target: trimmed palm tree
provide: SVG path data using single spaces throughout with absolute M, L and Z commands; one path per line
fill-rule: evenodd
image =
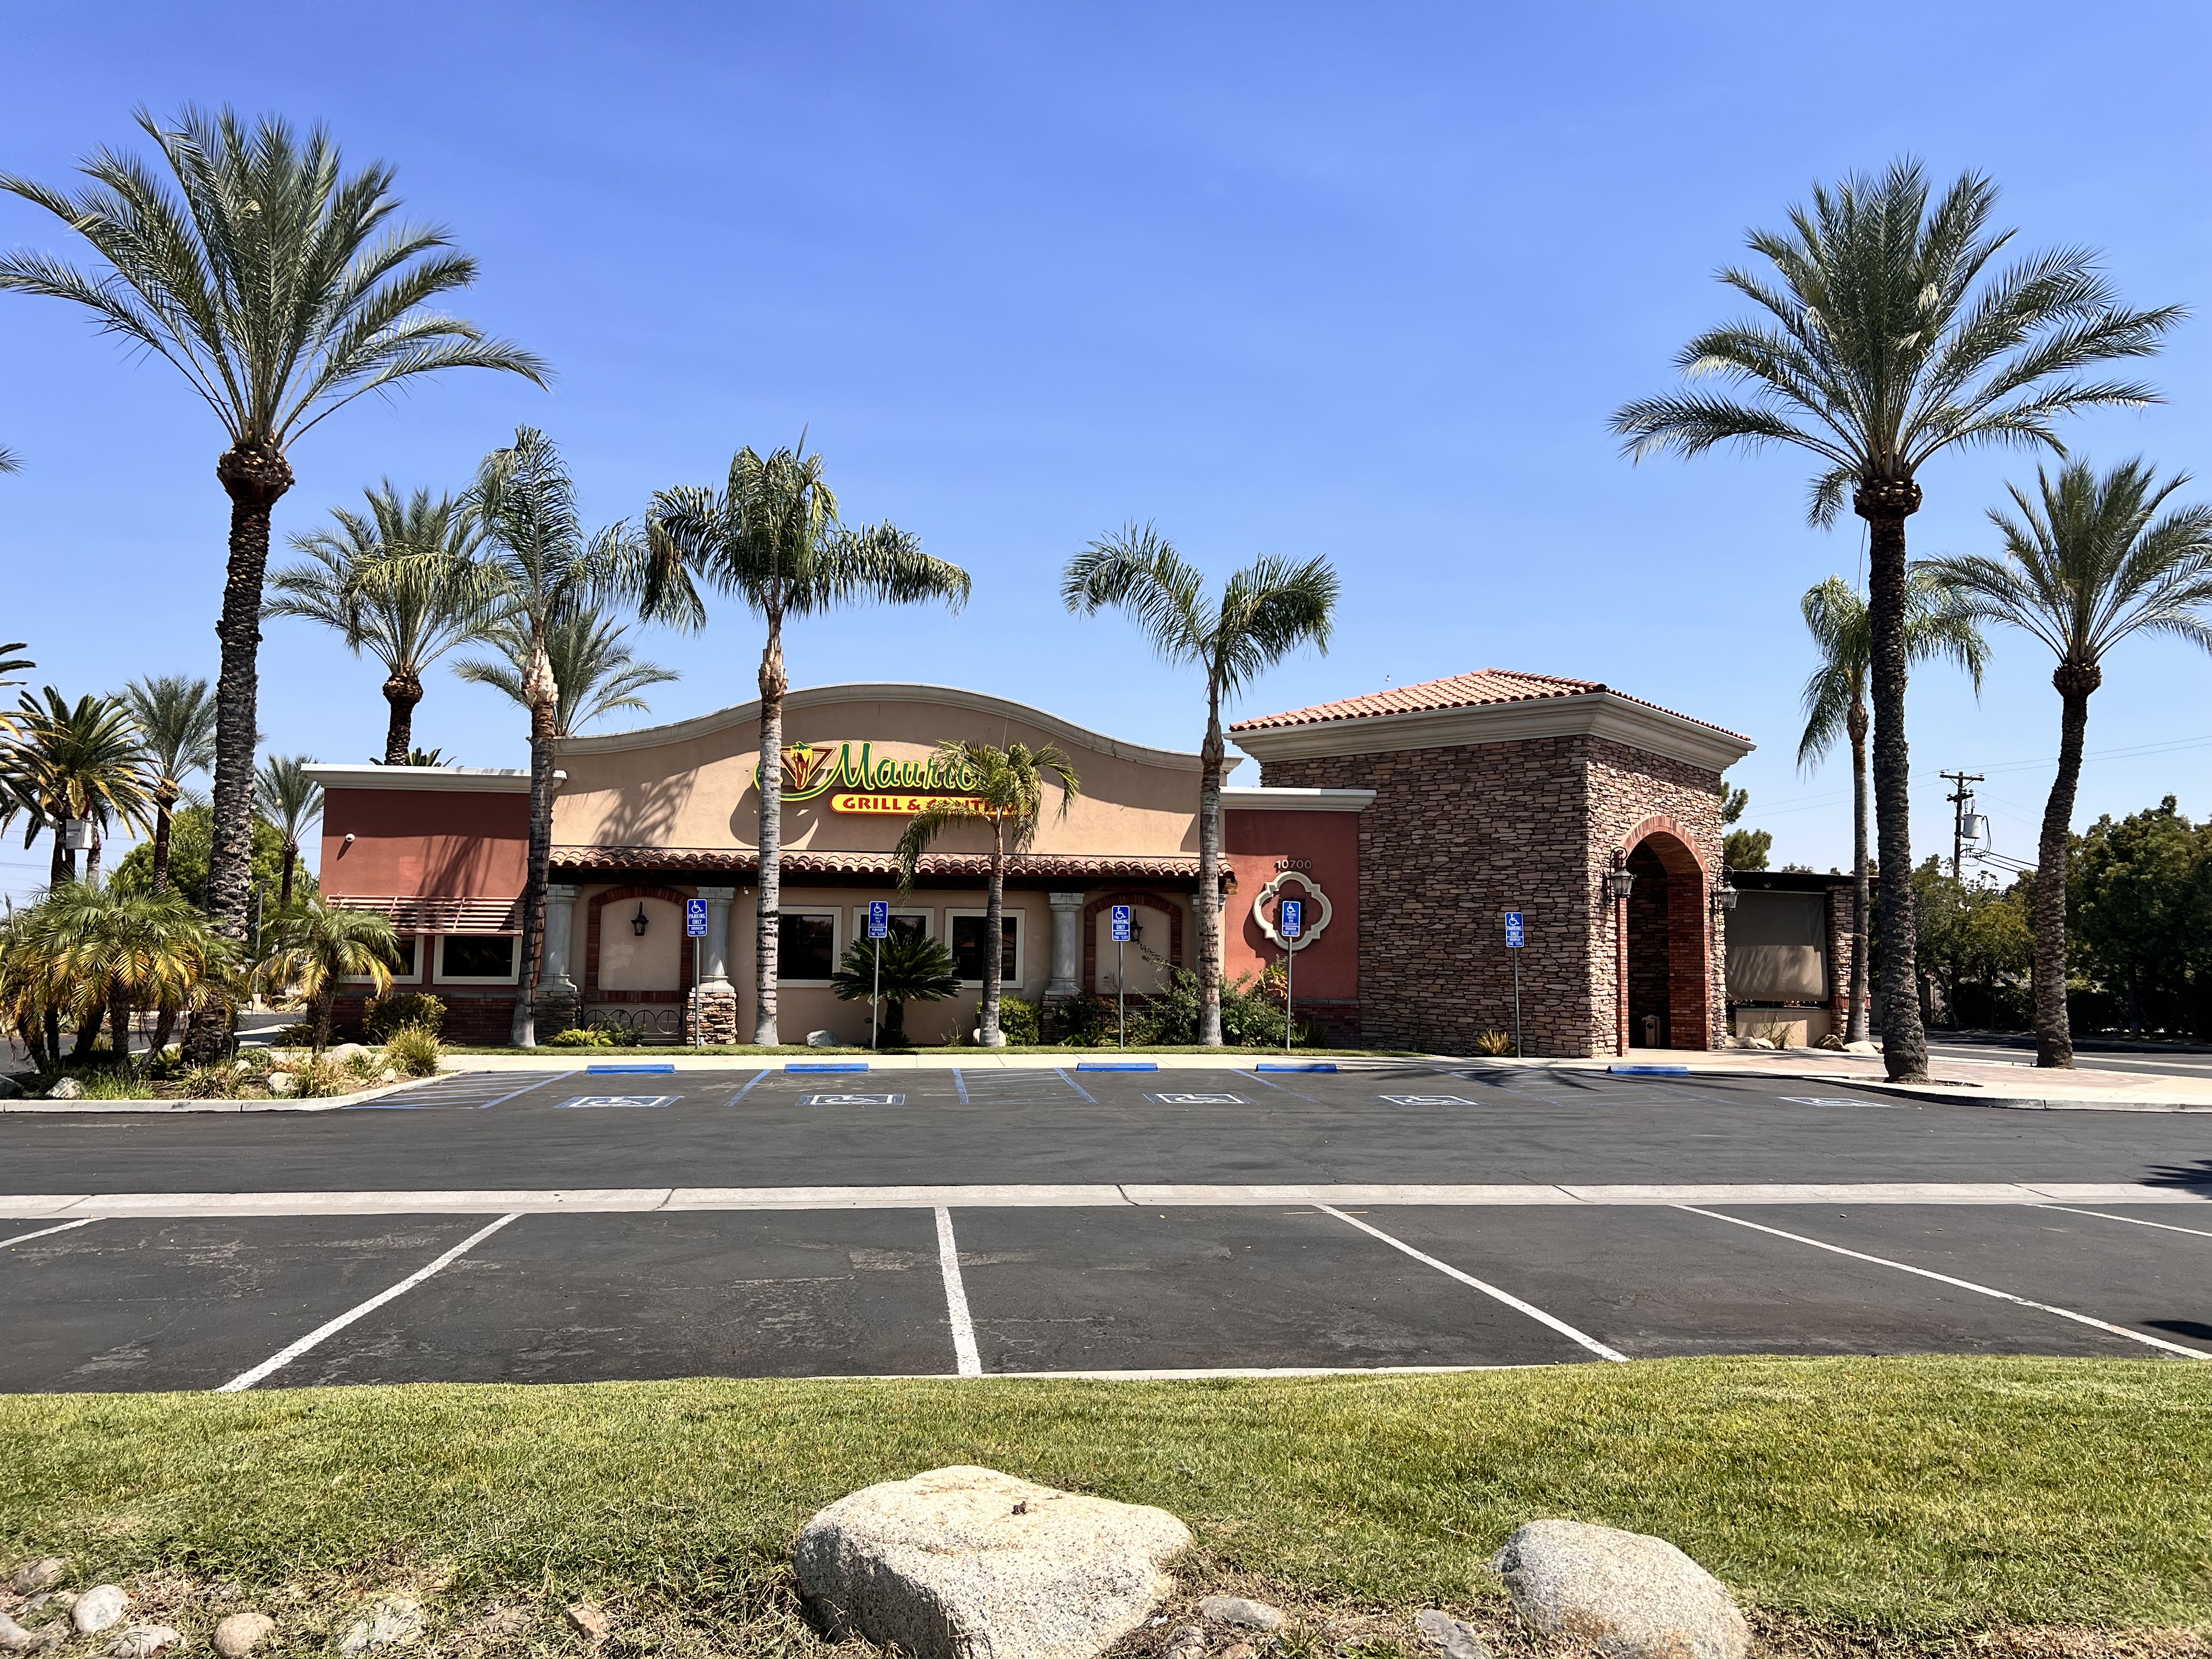
M 1864 1042 L 1869 1038 L 1869 935 L 1870 899 L 1867 741 L 1871 723 L 1866 701 L 1872 636 L 1864 598 L 1840 576 L 1833 576 L 1806 592 L 1801 611 L 1822 659 L 1802 693 L 1806 720 L 1798 753 L 1800 769 L 1809 769 L 1845 737 L 1851 754 L 1854 836 L 1853 948 L 1845 1042 Z M 1907 663 L 1948 657 L 1969 672 L 1978 695 L 1989 653 L 1974 617 L 1923 571 L 1913 571 L 1907 580 L 1905 635 Z
M 138 728 L 144 758 L 153 780 L 152 797 L 155 811 L 151 892 L 157 898 L 167 894 L 173 813 L 191 775 L 208 770 L 214 763 L 216 713 L 209 683 L 204 678 L 157 675 L 130 683 L 122 697 Z
M 295 481 L 287 451 L 295 441 L 355 398 L 430 373 L 467 367 L 519 374 L 543 386 L 546 370 L 538 358 L 434 307 L 434 301 L 472 283 L 477 269 L 440 228 L 394 221 L 393 170 L 377 163 L 347 175 L 337 143 L 320 127 L 304 137 L 274 116 L 247 125 L 229 109 L 210 112 L 188 106 L 167 125 L 140 109 L 135 119 L 158 148 L 167 176 L 140 158 L 103 149 L 79 164 L 90 185 L 74 192 L 0 174 L 0 187 L 49 210 L 89 246 L 100 264 L 82 268 L 55 255 L 21 251 L 0 258 L 0 289 L 67 300 L 91 312 L 103 328 L 175 368 L 216 415 L 228 441 L 216 472 L 231 502 L 227 576 L 219 624 L 218 729 L 208 906 L 219 933 L 243 936 L 252 882 L 252 787 L 258 730 L 258 649 L 273 507 Z
M 51 981 L 46 994 L 87 1023 L 82 1029 L 96 1030 L 105 1014 L 118 1064 L 128 1059 L 131 1017 L 140 1009 L 160 1011 L 152 1053 L 164 1046 L 178 1012 L 214 1006 L 227 995 L 227 942 L 212 933 L 204 917 L 179 896 L 122 896 L 84 882 L 58 886 L 30 913 L 24 943 L 44 963 Z M 89 1046 L 81 1036 L 80 1052 Z
M 329 1042 L 336 998 L 347 981 L 367 981 L 371 997 L 382 997 L 391 988 L 392 965 L 398 961 L 398 939 L 388 919 L 379 914 L 331 906 L 317 896 L 279 918 L 271 951 L 258 972 L 260 981 L 272 998 L 292 1001 L 307 1011 L 312 1023 L 311 1060 L 319 1060 Z
M 307 827 L 322 814 L 323 788 L 307 774 L 306 768 L 313 763 L 309 756 L 282 757 L 270 755 L 255 775 L 255 806 L 260 818 L 276 830 L 282 839 L 282 860 L 278 907 L 281 913 L 291 908 L 295 874 L 302 836 Z
M 1199 929 L 1201 1045 L 1222 1044 L 1222 790 L 1226 770 L 1223 706 L 1299 646 L 1310 642 L 1326 654 L 1340 588 L 1335 571 L 1321 557 L 1299 563 L 1264 556 L 1229 577 L 1216 604 L 1207 603 L 1202 578 L 1152 526 L 1130 524 L 1115 537 L 1094 542 L 1068 562 L 1063 574 L 1061 594 L 1068 610 L 1091 616 L 1107 605 L 1124 610 L 1166 663 L 1198 665 L 1206 676 L 1207 722 L 1200 753 Z
M 579 610 L 556 618 L 544 641 L 556 689 L 552 735 L 565 738 L 605 714 L 621 711 L 649 712 L 649 704 L 638 693 L 651 686 L 679 679 L 678 672 L 637 659 L 624 641 L 627 627 L 586 611 Z M 455 663 L 454 672 L 462 680 L 492 686 L 526 709 L 531 706 L 526 687 L 531 647 L 523 630 L 501 624 L 488 639 L 506 654 L 506 661 L 472 658 Z
M 655 493 L 647 517 L 648 556 L 642 576 L 642 612 L 692 628 L 704 620 L 702 587 L 734 597 L 764 620 L 767 637 L 757 678 L 760 702 L 759 866 L 757 886 L 756 1043 L 771 1046 L 778 1042 L 777 966 L 780 933 L 782 708 L 788 684 L 782 644 L 784 621 L 858 602 L 914 603 L 942 599 L 957 611 L 969 598 L 971 579 L 961 568 L 923 553 L 917 538 L 887 523 L 854 528 L 842 523 L 836 497 L 823 480 L 822 457 L 804 454 L 804 435 L 798 448 L 780 449 L 764 458 L 748 447 L 734 455 L 723 490 L 684 485 Z
M 1692 391 L 1624 404 L 1610 422 L 1634 459 L 1665 451 L 1692 457 L 1723 444 L 1795 446 L 1816 458 L 1808 513 L 1814 525 L 1832 524 L 1846 500 L 1869 526 L 1871 692 L 1886 1071 L 1893 1080 L 1925 1080 L 1928 1049 L 1917 1000 L 1905 728 L 1907 578 L 1905 520 L 1922 505 L 1919 471 L 1944 448 L 1979 444 L 2036 444 L 2064 453 L 2053 423 L 2084 409 L 2155 401 L 2147 384 L 2094 377 L 2098 364 L 2154 354 L 2182 310 L 2122 307 L 2087 251 L 2068 248 L 1991 268 L 2014 233 L 1990 228 L 1997 191 L 1985 177 L 1965 173 L 1934 203 L 1920 166 L 1901 160 L 1879 177 L 1856 174 L 1814 191 L 1810 209 L 1793 209 L 1787 232 L 1753 231 L 1747 243 L 1772 272 L 1725 268 L 1719 276 L 1767 314 L 1699 334 L 1676 357 L 1686 377 L 1721 377 L 1748 392 L 1741 398 Z
M 896 848 L 902 897 L 910 891 L 919 874 L 921 859 L 937 838 L 951 829 L 981 819 L 990 834 L 988 881 L 981 969 L 981 1042 L 987 1047 L 1005 1045 L 999 1022 L 1002 971 L 1004 874 L 1007 855 L 1024 852 L 1033 842 L 1041 822 L 1048 782 L 1059 785 L 1059 816 L 1064 817 L 1081 787 L 1070 757 L 1054 744 L 1031 750 L 1018 742 L 1002 748 L 975 741 L 947 741 L 936 747 L 931 763 L 957 792 L 910 817 Z
M 488 621 L 486 592 L 472 566 L 483 532 L 466 506 L 419 489 L 404 501 L 388 478 L 380 489 L 366 491 L 367 513 L 334 507 L 331 527 L 292 537 L 292 546 L 308 558 L 272 574 L 264 614 L 317 621 L 337 632 L 357 657 L 365 650 L 387 670 L 381 690 L 389 708 L 384 765 L 405 765 L 412 745 L 412 714 L 423 697 L 422 672 L 454 647 L 483 636 Z M 395 559 L 405 561 L 384 580 L 368 574 Z
M 2005 556 L 1947 557 L 1922 567 L 1975 616 L 2021 629 L 2048 646 L 2058 659 L 2051 680 L 2062 700 L 2060 753 L 2041 828 L 2033 903 L 2034 948 L 2033 981 L 2039 1066 L 2070 1067 L 2074 1062 L 2066 996 L 2067 856 L 2090 696 L 2103 683 L 2103 660 L 2120 641 L 2136 634 L 2168 634 L 2212 651 L 2212 506 L 2184 507 L 2160 513 L 2169 497 L 2189 480 L 2183 473 L 2161 482 L 2141 459 L 2123 463 L 2100 477 L 2086 463 L 2068 464 L 2055 478 L 2039 469 L 2037 496 L 2008 487 L 2019 515 L 1992 508 Z
M 104 833 L 113 823 L 143 835 L 151 827 L 147 812 L 154 799 L 137 729 L 127 708 L 118 699 L 86 696 L 71 703 L 49 685 L 37 700 L 25 692 L 7 722 L 14 735 L 8 745 L 7 769 L 17 781 L 9 799 L 0 802 L 0 825 L 27 807 L 27 848 L 43 830 L 54 832 L 50 884 L 76 879 L 75 852 L 66 845 L 63 825 L 70 819 L 88 820 L 93 827 L 84 878 L 96 885 Z
M 907 1003 L 947 1000 L 957 996 L 961 988 L 953 961 L 944 945 L 918 929 L 893 928 L 884 939 L 854 940 L 830 982 L 840 1000 L 881 1002 L 884 1010 L 879 1040 L 893 1047 L 903 1047 L 908 1042 L 903 1022 Z

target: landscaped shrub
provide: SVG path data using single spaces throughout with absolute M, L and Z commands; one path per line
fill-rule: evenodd
M 1115 1010 L 1112 1002 L 1089 993 L 1081 993 L 1060 1004 L 1056 1012 L 1057 1040 L 1063 1047 L 1094 1047 L 1114 1042 L 1116 1035 Z
M 241 1088 L 252 1079 L 249 1073 L 240 1071 L 235 1065 L 228 1061 L 186 1069 L 176 1081 L 180 1097 L 190 1099 L 235 1099 Z
M 438 1070 L 443 1048 L 434 1030 L 424 1025 L 407 1025 L 392 1031 L 384 1048 L 384 1064 L 411 1078 L 434 1075 Z
M 1018 997 L 1001 993 L 999 1025 L 1008 1044 L 1032 1046 L 1040 1042 L 1041 1018 L 1038 1006 Z
M 326 1097 L 355 1092 L 359 1085 L 358 1080 L 347 1066 L 325 1056 L 309 1062 L 303 1062 L 290 1069 L 299 1079 L 298 1095 L 301 1097 Z
M 1199 975 L 1188 968 L 1168 968 L 1166 986 L 1146 1000 L 1141 1012 L 1133 1001 L 1129 1012 L 1130 1040 L 1133 1046 L 1189 1046 L 1198 1044 L 1202 998 Z M 1230 1045 L 1281 1047 L 1286 1023 L 1283 1008 L 1257 976 L 1249 975 L 1223 982 L 1221 998 L 1223 1041 Z M 1159 965 L 1161 959 L 1146 951 L 1146 958 Z
M 575 1026 L 567 1029 L 547 1039 L 543 1046 L 572 1048 L 609 1048 L 619 1046 L 616 1033 L 607 1028 Z
M 370 1001 L 362 1025 L 370 1042 L 385 1042 L 394 1033 L 406 1027 L 424 1028 L 434 1036 L 441 1033 L 447 1006 L 440 997 L 422 993 L 394 993 Z
M 1511 1053 L 1515 1043 L 1510 1034 L 1493 1029 L 1483 1031 L 1473 1041 L 1476 1054 L 1492 1057 L 1502 1056 Z

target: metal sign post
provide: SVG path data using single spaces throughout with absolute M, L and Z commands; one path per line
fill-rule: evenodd
M 1278 930 L 1285 940 L 1286 978 L 1285 986 L 1285 1054 L 1290 1052 L 1292 1045 L 1294 1027 L 1292 1013 L 1295 953 L 1297 940 L 1302 933 L 1303 905 L 1300 900 L 1283 899 L 1279 902 Z
M 1117 1014 L 1119 1047 L 1127 1049 L 1126 1012 L 1126 945 L 1132 937 L 1132 908 L 1124 902 L 1111 906 L 1111 936 L 1116 946 Z
M 708 903 L 704 898 L 695 897 L 685 900 L 686 934 L 692 941 L 694 951 L 694 983 L 692 991 L 695 1048 L 704 1047 L 703 940 L 708 932 Z
M 1525 935 L 1523 913 L 1517 909 L 1504 912 L 1507 945 L 1513 966 L 1515 1052 L 1516 1059 L 1522 1058 L 1521 998 L 1518 954 L 1524 944 Z
M 877 1048 L 879 1015 L 882 942 L 888 935 L 890 914 L 888 901 L 870 901 L 867 908 L 867 933 L 873 945 L 874 963 L 874 984 L 871 1004 L 871 1050 Z

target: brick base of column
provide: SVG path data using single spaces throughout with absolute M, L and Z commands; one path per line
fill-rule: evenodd
M 692 1043 L 734 1044 L 738 1042 L 738 999 L 734 990 L 695 989 L 688 996 L 683 1041 Z
M 564 988 L 548 983 L 540 985 L 532 1006 L 534 1033 L 539 1043 L 579 1024 L 581 1013 L 581 994 L 574 986 Z

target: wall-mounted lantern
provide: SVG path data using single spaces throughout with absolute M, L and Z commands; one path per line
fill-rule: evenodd
M 634 935 L 641 938 L 647 933 L 649 924 L 648 917 L 644 904 L 641 899 L 635 915 L 630 923 Z
M 1619 869 L 1608 872 L 1605 879 L 1605 890 L 1607 897 L 1615 900 L 1626 900 L 1630 896 L 1635 878 L 1634 873 L 1624 869 Z
M 1712 895 L 1713 906 L 1717 913 L 1723 914 L 1732 911 L 1735 908 L 1738 894 L 1724 868 Z

